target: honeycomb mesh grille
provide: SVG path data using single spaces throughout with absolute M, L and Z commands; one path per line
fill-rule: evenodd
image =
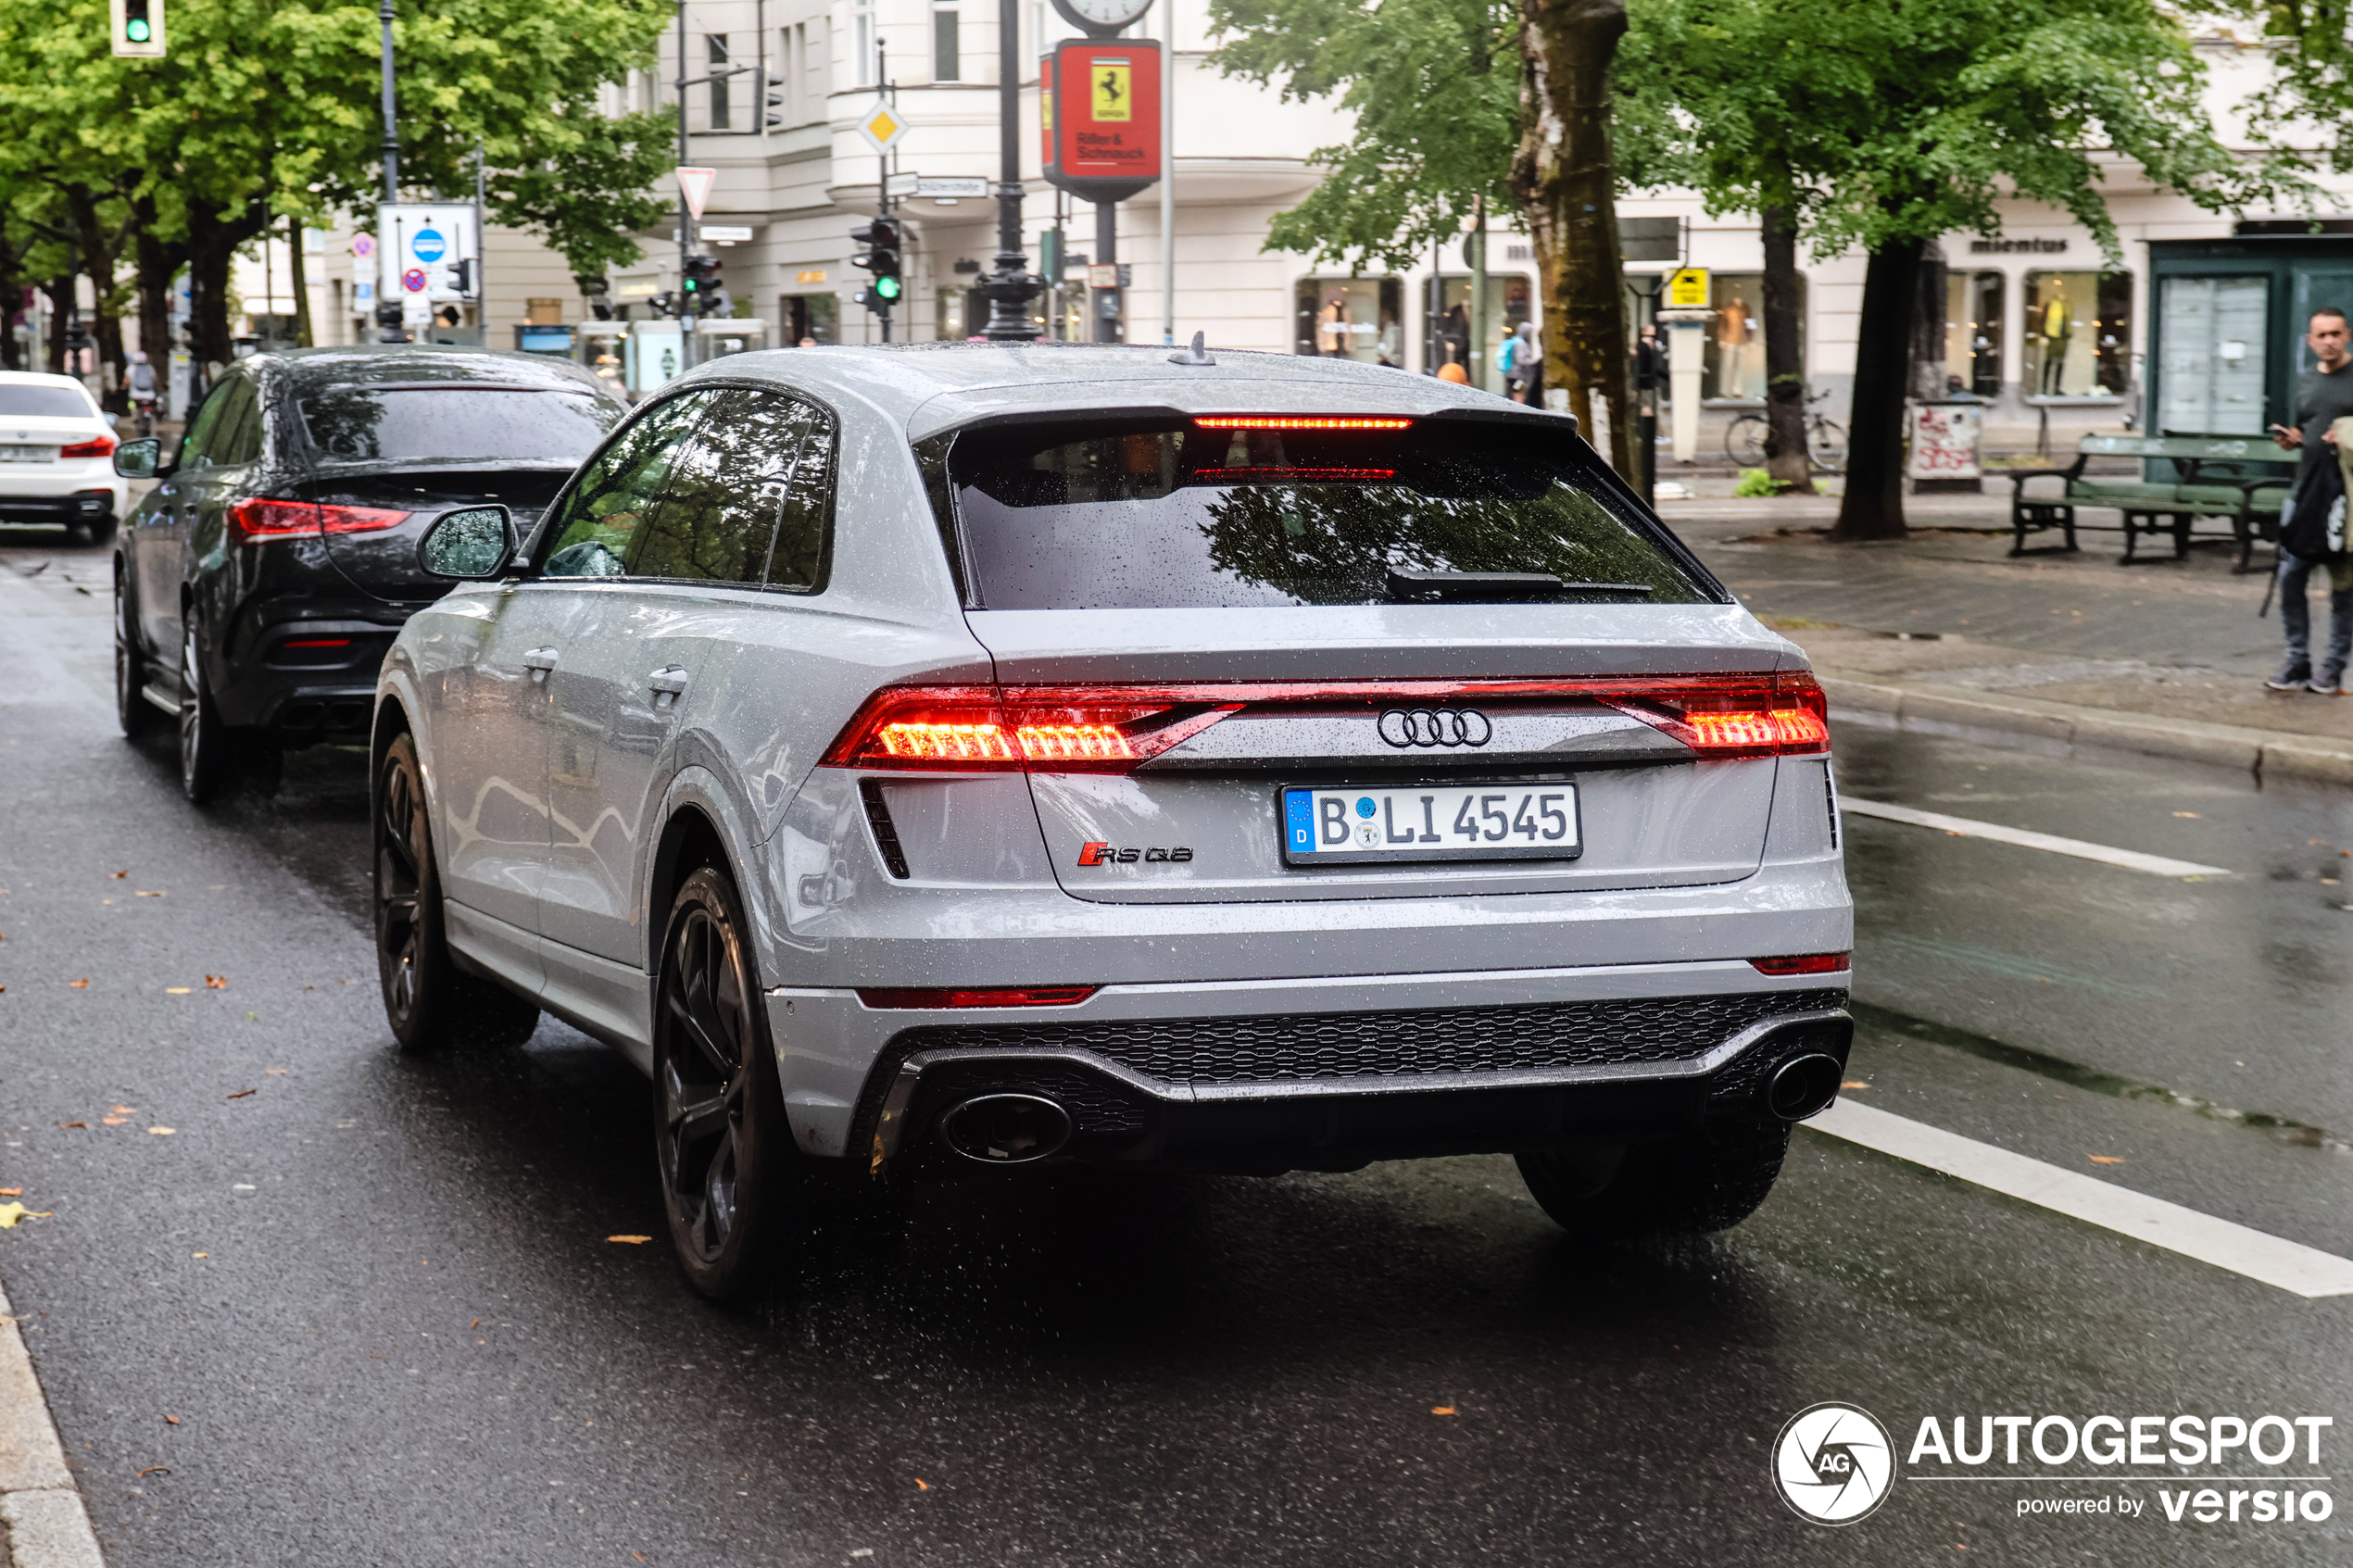
M 1204 1085 L 1667 1063 L 1698 1057 L 1739 1031 L 1770 1016 L 1844 1006 L 1844 990 L 1827 990 L 1567 1002 L 1524 1006 L 1094 1022 L 932 1027 L 908 1031 L 893 1043 L 905 1049 L 1042 1047 L 1086 1050 L 1163 1083 Z

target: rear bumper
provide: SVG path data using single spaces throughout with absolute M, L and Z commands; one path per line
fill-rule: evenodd
M 65 525 L 90 523 L 119 517 L 124 499 L 118 487 L 94 486 L 67 490 L 57 494 L 20 495 L 0 490 L 0 522 Z
M 948 1160 L 936 1129 L 944 1110 L 979 1094 L 1021 1093 L 1051 1099 L 1069 1111 L 1074 1131 L 1065 1156 L 1102 1163 L 1151 1163 L 1220 1170 L 1349 1168 L 1372 1159 L 1540 1148 L 1587 1137 L 1639 1141 L 1693 1126 L 1710 1115 L 1756 1115 L 1766 1078 L 1791 1056 L 1817 1050 L 1844 1060 L 1851 1032 L 1843 987 L 1766 978 L 1743 961 L 1529 972 L 1106 988 L 1080 1007 L 962 1012 L 867 1009 L 853 992 L 775 989 L 768 997 L 789 1119 L 805 1151 L 887 1163 Z

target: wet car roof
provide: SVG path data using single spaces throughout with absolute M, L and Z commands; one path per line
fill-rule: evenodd
M 1275 412 L 1316 410 L 1428 416 L 1450 410 L 1573 422 L 1471 388 L 1398 369 L 1339 358 L 1211 347 L 1212 365 L 1177 363 L 1188 352 L 1160 345 L 954 344 L 833 345 L 738 354 L 698 368 L 683 381 L 750 379 L 863 400 L 905 427 L 911 440 L 991 417 L 1060 411 Z
M 286 376 L 299 385 L 477 384 L 590 391 L 610 396 L 604 384 L 583 366 L 547 357 L 445 345 L 362 345 L 283 351 L 255 357 L 250 362 L 264 373 Z

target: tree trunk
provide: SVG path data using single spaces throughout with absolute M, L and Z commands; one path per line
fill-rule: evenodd
M 128 411 L 127 366 L 120 318 L 112 307 L 120 236 L 109 246 L 99 215 L 97 197 L 85 183 L 73 182 L 62 187 L 84 270 L 94 284 L 94 320 L 89 329 L 96 348 L 104 408 L 119 414 Z
M 1940 245 L 1932 240 L 1924 246 L 1918 274 L 1916 307 L 1913 320 L 1910 376 L 1911 396 L 1923 401 L 1940 401 L 1948 395 L 1944 358 L 1944 345 L 1948 270 Z
M 296 346 L 302 348 L 316 347 L 309 299 L 308 293 L 304 247 L 305 227 L 290 217 L 287 221 L 289 240 L 289 271 L 296 308 Z
M 1869 253 L 1861 307 L 1850 421 L 1850 453 L 1845 490 L 1831 539 L 1845 541 L 1900 539 L 1906 535 L 1902 488 L 1902 443 L 1912 353 L 1912 335 L 1922 241 L 1889 241 Z
M 1620 474 L 1631 474 L 1631 410 L 1628 383 L 1629 338 L 1623 262 L 1614 207 L 1615 177 L 1609 133 L 1609 73 L 1616 48 L 1628 25 L 1624 0 L 1521 0 L 1524 123 L 1511 182 L 1527 215 L 1539 271 L 1545 353 L 1541 375 L 1549 405 L 1566 404 L 1590 436 L 1606 426 L 1605 458 Z
M 1805 421 L 1806 383 L 1796 257 L 1797 229 L 1790 207 L 1773 203 L 1760 211 L 1763 245 L 1762 313 L 1765 343 L 1768 433 L 1765 446 L 1768 473 L 1780 493 L 1814 494 Z
M 48 281 L 45 291 L 50 304 L 49 323 L 45 345 L 48 374 L 68 374 L 66 341 L 68 336 L 68 320 L 75 319 L 77 273 L 69 272 Z
M 133 203 L 133 255 L 137 271 L 138 315 L 142 350 L 146 353 L 159 390 L 167 386 L 170 353 L 174 346 L 170 340 L 170 295 L 173 279 L 185 259 L 185 246 L 166 245 L 156 235 L 156 210 L 151 197 L 142 196 Z
M 188 218 L 189 245 L 188 264 L 192 286 L 190 332 L 192 353 L 208 385 L 216 366 L 225 367 L 233 358 L 234 350 L 230 330 L 229 293 L 232 264 L 238 247 L 266 231 L 271 218 L 266 207 L 257 200 L 233 214 L 192 208 Z

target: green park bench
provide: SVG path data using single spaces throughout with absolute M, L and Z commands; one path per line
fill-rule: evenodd
M 2134 564 L 2137 537 L 2170 532 L 2174 541 L 2173 559 L 2185 558 L 2196 519 L 2226 519 L 2237 546 L 2236 571 L 2246 572 L 2257 539 L 2276 540 L 2283 508 L 2293 489 L 2298 458 L 2260 436 L 2193 434 L 2169 432 L 2159 436 L 2091 435 L 2082 439 L 2077 458 L 2070 467 L 2012 470 L 2007 476 L 2014 482 L 2012 557 L 2027 554 L 2026 535 L 2056 528 L 2064 531 L 2066 545 L 2037 548 L 2077 550 L 2076 536 L 2079 508 L 2114 508 L 2121 512 L 2126 551 L 2120 564 Z M 2178 477 L 2165 479 L 2085 476 L 2086 463 L 2099 455 L 2171 460 Z M 2062 480 L 2061 493 L 2028 495 L 2028 484 L 2038 478 Z

